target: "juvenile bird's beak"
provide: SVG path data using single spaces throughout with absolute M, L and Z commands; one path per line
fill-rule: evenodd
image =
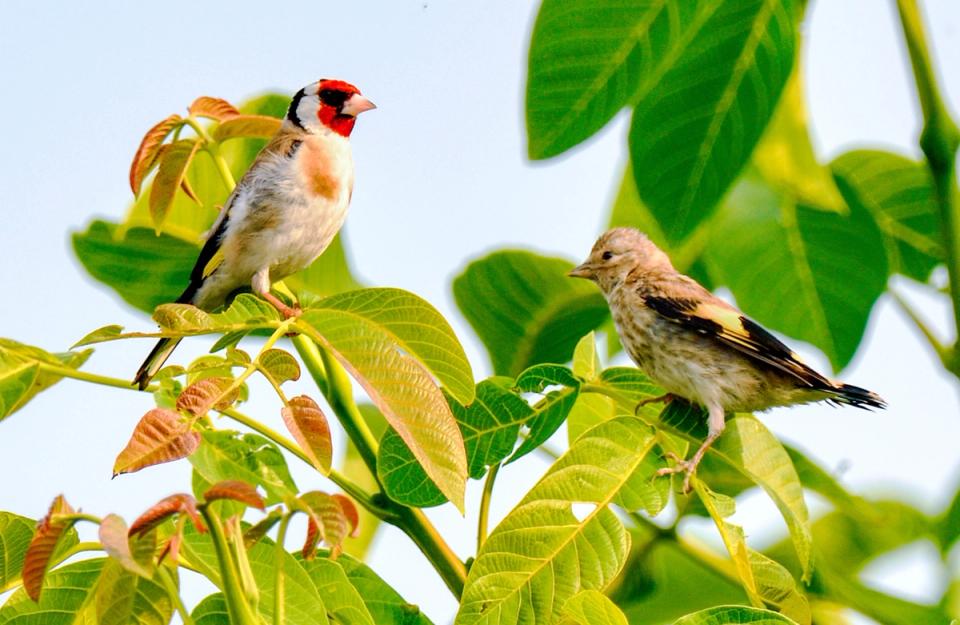
M 590 264 L 585 262 L 571 270 L 567 275 L 570 277 L 574 277 L 588 279 L 592 279 L 594 276 L 594 272 L 593 268 Z
M 356 116 L 360 113 L 377 108 L 376 105 L 364 96 L 358 93 L 356 93 L 345 102 L 341 110 L 344 115 Z

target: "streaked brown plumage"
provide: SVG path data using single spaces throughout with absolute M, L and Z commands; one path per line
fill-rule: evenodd
M 691 477 L 705 452 L 723 431 L 725 413 L 765 410 L 769 408 L 824 400 L 864 408 L 885 408 L 885 403 L 878 395 L 864 389 L 830 380 L 803 363 L 789 348 L 733 306 L 716 297 L 691 278 L 676 272 L 667 255 L 638 230 L 618 227 L 601 235 L 587 260 L 568 274 L 596 282 L 606 297 L 622 343 L 632 360 L 671 395 L 703 405 L 708 411 L 708 437 L 689 460 L 676 459 L 675 466 L 662 472 L 685 472 L 684 491 L 689 491 Z

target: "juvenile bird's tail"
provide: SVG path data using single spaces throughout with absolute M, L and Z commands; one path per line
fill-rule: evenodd
M 869 390 L 848 384 L 838 383 L 830 391 L 832 395 L 829 400 L 831 401 L 868 410 L 872 408 L 883 409 L 887 408 L 887 403 L 877 394 Z
M 144 390 L 148 385 L 150 381 L 160 369 L 182 339 L 178 338 L 161 338 L 147 357 L 137 372 L 133 381 L 137 384 L 140 390 Z

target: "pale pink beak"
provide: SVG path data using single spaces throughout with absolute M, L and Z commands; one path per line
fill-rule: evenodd
M 345 102 L 341 110 L 342 114 L 346 115 L 355 116 L 363 112 L 377 108 L 376 105 L 364 96 L 358 93 L 356 93 Z
M 594 278 L 594 269 L 590 264 L 585 262 L 571 270 L 567 275 L 571 277 L 590 279 Z

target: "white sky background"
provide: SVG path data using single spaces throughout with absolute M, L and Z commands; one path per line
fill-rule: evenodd
M 91 330 L 111 322 L 146 330 L 153 324 L 83 272 L 70 251 L 69 234 L 99 215 L 118 220 L 131 199 L 126 173 L 137 142 L 149 126 L 204 93 L 237 101 L 269 89 L 289 93 L 322 76 L 351 80 L 381 108 L 360 118 L 353 137 L 357 184 L 346 231 L 349 251 L 358 274 L 371 285 L 404 287 L 430 300 L 452 321 L 480 378 L 489 372 L 485 353 L 453 305 L 449 282 L 468 260 L 509 244 L 580 259 L 603 227 L 625 157 L 625 115 L 573 154 L 535 165 L 525 159 L 523 91 L 529 33 L 537 4 L 534 0 L 345 2 L 263 3 L 187 2 L 78 4 L 6 0 L 0 4 L 0 75 L 3 80 L 0 226 L 0 335 L 58 352 Z M 899 496 L 932 513 L 941 510 L 960 481 L 960 424 L 956 388 L 899 313 L 883 298 L 872 313 L 868 340 L 843 378 L 881 393 L 892 405 L 884 414 L 813 406 L 772 412 L 763 419 L 778 435 L 810 453 L 858 493 Z M 0 424 L 0 508 L 39 518 L 57 492 L 95 515 L 115 511 L 131 519 L 162 496 L 189 489 L 189 464 L 177 463 L 110 480 L 111 466 L 137 419 L 153 404 L 147 395 L 65 381 Z M 806 84 L 816 148 L 825 161 L 853 147 L 886 147 L 917 157 L 918 109 L 892 0 L 817 0 L 804 27 Z M 439 624 L 452 618 L 455 602 L 416 550 L 398 531 L 381 532 L 370 565 Z M 960 103 L 960 5 L 954 0 L 923 1 L 947 100 Z M 869 580 L 906 597 L 932 600 L 941 593 L 935 571 L 918 564 L 930 548 L 918 546 L 900 559 L 879 561 L 866 572 Z M 101 345 L 85 369 L 129 378 L 151 346 L 147 341 Z M 466 521 L 448 507 L 430 512 L 461 557 L 473 554 L 479 486 L 472 483 Z M 503 515 L 544 470 L 545 463 L 531 459 L 502 471 L 492 508 L 496 519 Z M 776 516 L 764 501 L 749 497 L 737 518 L 758 541 L 768 537 Z M 918 308 L 942 331 L 950 326 L 945 303 L 907 287 Z M 279 425 L 279 408 L 262 388 L 246 411 Z M 292 463 L 300 488 L 332 488 Z M 185 361 L 205 350 L 204 340 L 183 345 L 175 358 Z M 821 368 L 827 362 L 817 351 L 799 348 Z M 207 591 L 193 585 L 186 593 L 192 605 Z M 317 396 L 308 382 L 298 387 Z

